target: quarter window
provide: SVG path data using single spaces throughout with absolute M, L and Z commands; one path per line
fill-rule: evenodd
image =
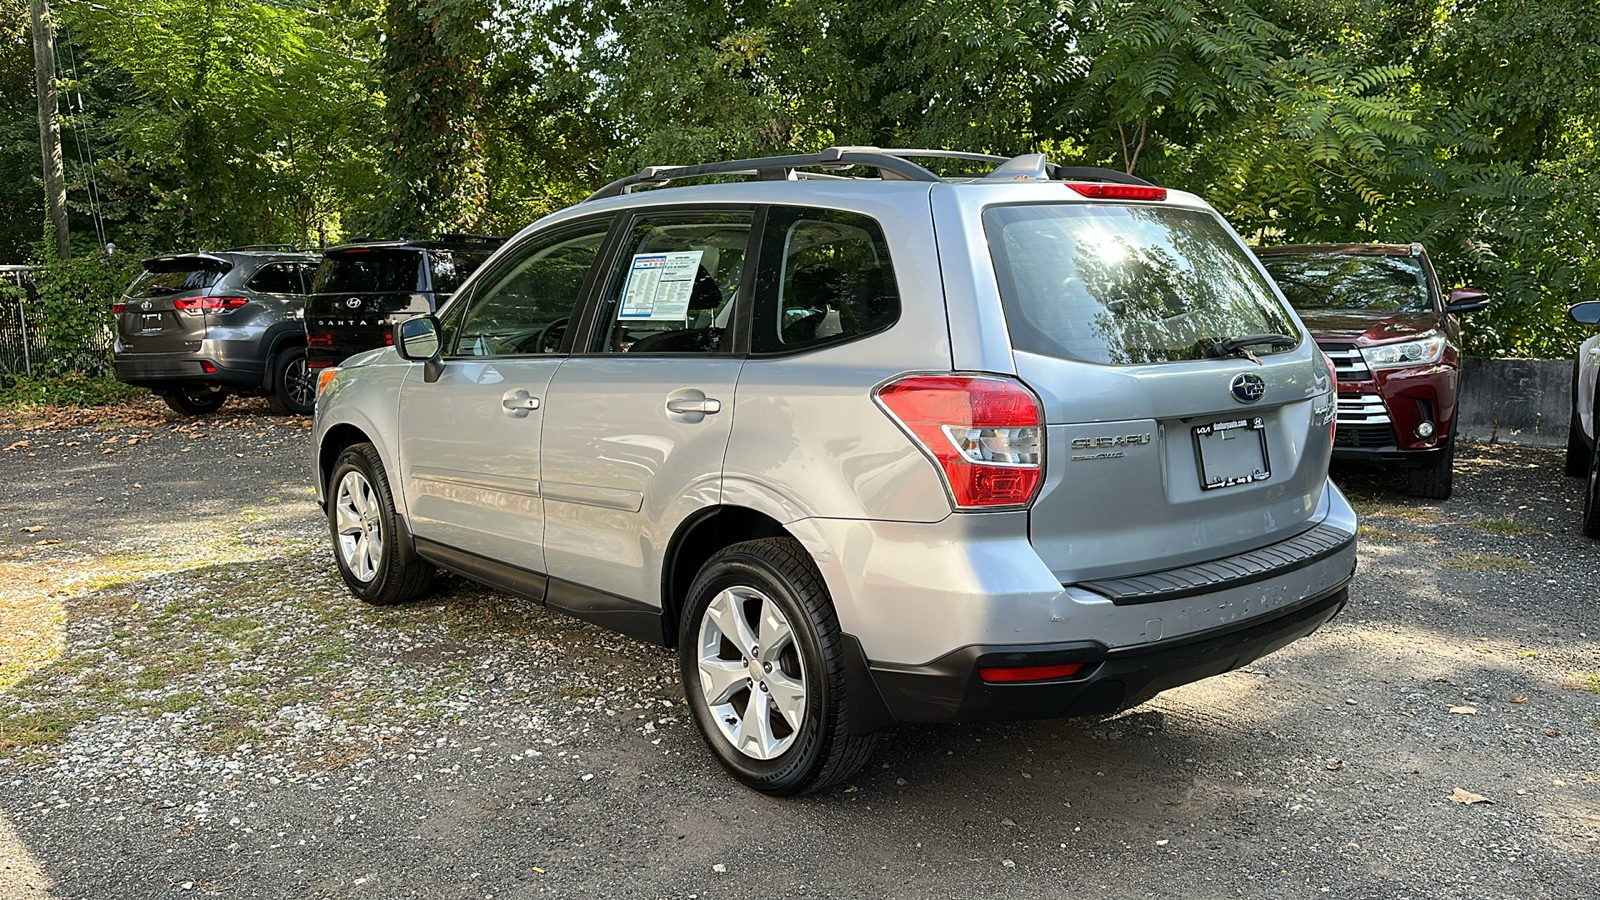
M 775 208 L 769 215 L 763 273 L 755 310 L 752 349 L 758 353 L 793 351 L 846 341 L 885 328 L 898 318 L 900 307 L 894 271 L 881 229 L 873 219 L 854 213 L 814 209 Z
M 519 257 L 504 275 L 476 292 L 461 324 L 454 355 L 469 357 L 552 354 L 560 351 L 562 340 L 586 279 L 609 229 L 609 222 L 587 224 L 539 241 L 532 249 Z
M 280 263 L 267 265 L 259 269 L 246 285 L 249 290 L 262 293 L 287 294 L 303 294 L 305 290 L 301 278 L 302 265 L 294 263 Z

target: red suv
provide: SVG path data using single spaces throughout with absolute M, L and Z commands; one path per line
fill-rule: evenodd
M 1456 314 L 1487 308 L 1490 299 L 1482 292 L 1461 287 L 1443 295 L 1434 269 L 1422 245 L 1414 244 L 1318 244 L 1257 248 L 1255 252 L 1335 366 L 1338 392 L 1334 458 L 1389 463 L 1409 467 L 1409 492 L 1420 497 L 1445 500 L 1451 495 L 1456 409 L 1460 370 L 1460 329 Z

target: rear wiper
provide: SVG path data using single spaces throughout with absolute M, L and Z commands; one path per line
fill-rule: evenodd
M 1248 334 L 1219 339 L 1204 355 L 1208 358 L 1217 358 L 1238 353 L 1260 365 L 1260 361 L 1247 348 L 1254 346 L 1265 345 L 1273 347 L 1294 347 L 1298 342 L 1296 338 L 1278 333 L 1262 333 L 1260 334 Z

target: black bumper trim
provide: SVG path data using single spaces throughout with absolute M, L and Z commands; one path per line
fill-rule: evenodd
M 1324 523 L 1278 543 L 1224 558 L 1141 575 L 1082 582 L 1077 585 L 1108 597 L 1118 606 L 1173 600 L 1249 585 L 1315 564 L 1338 554 L 1354 544 L 1355 534 Z
M 1043 719 L 1112 713 L 1141 703 L 1162 691 L 1239 668 L 1317 630 L 1343 609 L 1348 600 L 1348 582 L 1266 619 L 1151 644 L 1112 649 L 1094 641 L 1040 645 L 967 646 L 925 665 L 912 667 L 871 665 L 871 677 L 892 719 L 897 722 L 971 722 Z M 978 672 L 980 667 L 1056 665 L 1073 661 L 1085 664 L 1072 678 L 1039 683 L 995 684 L 983 682 Z

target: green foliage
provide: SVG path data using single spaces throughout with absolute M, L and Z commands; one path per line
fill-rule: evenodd
M 70 373 L 61 376 L 11 379 L 9 385 L 0 381 L 0 407 L 9 409 L 52 406 L 92 407 L 113 404 L 142 393 L 142 389 L 129 386 L 110 378 Z
M 138 261 L 126 253 L 113 255 L 93 254 L 48 262 L 34 272 L 38 298 L 28 304 L 30 328 L 43 342 L 42 351 L 32 360 L 33 376 L 46 381 L 74 376 L 101 378 L 111 375 L 111 353 L 113 322 L 110 309 L 140 270 Z

